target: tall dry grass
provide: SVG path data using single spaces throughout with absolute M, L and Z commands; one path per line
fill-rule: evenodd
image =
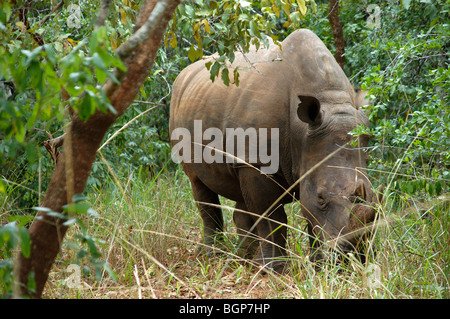
M 355 257 L 345 264 L 331 261 L 319 270 L 309 261 L 308 239 L 305 230 L 305 221 L 300 213 L 300 203 L 294 203 L 286 206 L 289 228 L 288 248 L 289 268 L 285 274 L 265 274 L 238 256 L 236 249 L 238 243 L 232 220 L 232 202 L 222 198 L 226 229 L 224 246 L 219 253 L 209 258 L 196 249 L 201 241 L 201 221 L 191 194 L 189 181 L 181 170 L 173 173 L 164 172 L 150 178 L 137 174 L 119 180 L 111 170 L 111 179 L 103 189 L 92 189 L 89 193 L 91 206 L 100 214 L 97 218 L 86 217 L 84 221 L 91 236 L 102 241 L 100 245 L 103 257 L 118 276 L 116 283 L 105 271 L 100 281 L 83 274 L 79 288 L 69 288 L 65 282 L 70 275 L 66 268 L 74 262 L 77 251 L 73 248 L 78 227 L 71 228 L 61 253 L 51 273 L 43 296 L 50 298 L 297 298 L 449 298 L 450 246 L 449 232 L 450 222 L 448 199 L 438 198 L 431 202 L 419 204 L 412 200 L 394 201 L 393 192 L 385 188 L 385 202 L 380 208 L 380 215 L 388 221 L 377 228 L 370 244 L 376 247 L 375 253 L 368 254 L 368 264 L 362 265 Z

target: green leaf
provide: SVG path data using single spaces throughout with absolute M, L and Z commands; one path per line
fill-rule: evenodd
M 189 5 L 185 5 L 184 8 L 187 16 L 192 19 L 195 18 L 195 11 L 193 7 Z
M 201 47 L 197 49 L 196 49 L 194 44 L 192 44 L 189 50 L 188 54 L 188 58 L 189 58 L 192 63 L 203 56 L 203 50 Z
M 20 119 L 17 119 L 13 121 L 13 128 L 14 136 L 17 141 L 21 143 L 23 143 L 25 139 L 26 132 L 24 124 Z
M 216 1 L 212 0 L 209 1 L 209 6 L 211 10 L 211 11 L 216 9 L 218 7 L 218 3 Z
M 53 212 L 53 210 L 49 208 L 45 207 L 32 207 L 32 209 L 37 211 L 40 212 L 46 213 Z
M 72 218 L 63 223 L 64 226 L 69 226 L 73 224 L 77 223 L 77 219 L 76 218 Z
M 99 83 L 100 84 L 104 84 L 108 76 L 108 72 L 104 72 L 106 71 L 97 67 L 95 67 L 95 72 L 97 79 Z M 116 78 L 114 82 L 117 84 L 120 84 Z
M 67 216 L 63 213 L 61 213 L 52 211 L 48 213 L 47 212 L 47 216 L 54 217 L 66 220 L 67 218 Z M 38 216 L 37 218 L 38 220 L 38 218 L 42 220 L 43 219 L 42 216 Z
M 289 17 L 290 17 L 290 19 L 294 26 L 299 26 L 301 21 L 301 19 L 300 12 L 296 11 L 295 11 L 291 13 Z
M 87 213 L 89 208 L 90 208 L 90 204 L 89 203 L 85 203 L 79 202 L 78 203 L 74 203 L 65 205 L 63 207 L 63 211 L 67 213 L 78 214 L 85 214 Z
M 22 53 L 27 56 L 27 58 L 24 63 L 23 66 L 28 66 L 31 62 L 35 60 L 36 58 L 40 53 L 43 49 L 43 47 L 39 46 L 31 51 L 27 50 L 22 50 Z
M 252 22 L 251 20 L 249 24 L 250 26 L 250 32 L 252 36 L 256 37 L 260 37 L 260 33 L 258 29 L 257 25 L 252 19 Z
M 188 57 L 191 62 L 194 62 L 196 59 L 196 53 L 195 49 L 194 44 L 192 44 L 188 52 Z
M 297 0 L 297 4 L 298 4 L 301 15 L 304 16 L 306 15 L 307 10 L 305 2 L 305 0 Z
M 77 259 L 81 259 L 88 255 L 88 252 L 86 250 L 82 249 L 78 251 L 77 255 Z
M 89 199 L 86 195 L 82 194 L 75 194 L 74 196 L 73 194 L 72 200 L 74 203 L 86 201 Z
M 234 78 L 234 82 L 236 86 L 239 86 L 239 74 L 238 67 L 236 67 L 233 72 Z
M 213 83 L 218 74 L 221 66 L 219 62 L 216 61 L 211 68 L 210 73 L 210 79 L 211 79 Z
M 98 251 L 95 242 L 95 240 L 89 236 L 86 236 L 85 239 L 87 243 L 89 248 L 89 252 L 92 257 L 97 258 L 101 257 L 101 255 Z
M 26 146 L 26 152 L 27 158 L 30 164 L 33 164 L 37 162 L 38 161 L 39 153 L 39 148 L 35 147 L 35 145 L 31 143 L 27 143 Z
M 411 0 L 401 0 L 402 6 L 407 10 L 408 10 L 410 6 Z
M 98 48 L 95 53 L 98 54 L 107 67 L 115 67 L 120 70 L 122 71 L 126 71 L 126 68 L 121 59 L 117 57 L 110 55 L 108 51 L 102 48 Z
M 89 42 L 89 49 L 91 54 L 95 54 L 93 53 L 97 51 L 97 48 L 101 50 L 101 45 L 106 42 L 107 36 L 107 31 L 105 26 L 102 26 L 93 31 L 90 37 Z
M 118 277 L 114 271 L 110 268 L 107 262 L 105 262 L 103 266 L 104 270 L 107 272 L 114 282 L 117 282 L 118 278 Z
M 10 4 L 9 3 L 5 1 L 6 2 L 3 2 L 0 8 L 0 21 L 2 24 L 6 24 L 10 18 L 11 12 Z
M 26 258 L 28 258 L 30 257 L 31 249 L 31 242 L 28 230 L 25 228 L 20 226 L 19 231 L 20 243 L 23 256 Z
M 230 81 L 229 76 L 229 72 L 228 68 L 225 67 L 222 71 L 222 77 L 223 83 L 227 86 L 229 86 Z
M 35 274 L 33 270 L 28 276 L 27 283 L 27 287 L 29 292 L 34 292 L 36 291 L 36 287 Z
M 289 16 L 290 14 L 290 8 L 291 8 L 290 4 L 286 3 L 285 2 L 282 6 L 282 9 L 286 16 Z
M 225 62 L 227 58 L 226 55 L 223 55 L 218 58 L 216 60 L 222 63 L 224 63 Z
M 92 114 L 94 113 L 95 109 L 95 104 L 90 94 L 86 94 L 79 108 L 79 116 L 83 121 L 87 121 Z

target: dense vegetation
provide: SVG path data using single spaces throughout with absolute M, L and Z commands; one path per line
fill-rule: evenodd
M 345 39 L 345 71 L 351 82 L 369 92 L 371 103 L 367 108 L 372 127 L 359 129 L 371 135 L 371 143 L 368 149 L 370 174 L 375 186 L 385 185 L 385 215 L 408 215 L 399 224 L 387 230 L 388 248 L 376 261 L 390 280 L 379 296 L 384 297 L 400 296 L 449 297 L 449 217 L 448 198 L 450 174 L 450 109 L 449 102 L 450 0 L 369 1 L 342 0 L 338 9 Z M 92 265 L 100 256 L 92 238 L 106 239 L 106 231 L 100 232 L 101 227 L 112 227 L 113 213 L 128 207 L 130 216 L 123 221 L 123 228 L 116 227 L 117 234 L 128 229 L 131 235 L 117 236 L 130 255 L 152 251 L 154 258 L 168 264 L 181 262 L 174 256 L 173 247 L 182 250 L 180 257 L 189 255 L 189 243 L 179 239 L 168 242 L 165 236 L 153 236 L 157 244 L 144 239 L 145 232 L 133 234 L 132 229 L 144 229 L 151 232 L 195 239 L 190 232 L 198 222 L 186 181 L 170 158 L 168 119 L 172 83 L 179 72 L 191 62 L 217 51 L 223 56 L 210 68 L 213 81 L 220 70 L 228 71 L 224 66 L 225 57 L 233 59 L 233 51 L 246 49 L 253 38 L 256 45 L 267 43 L 269 38 L 280 41 L 296 28 L 310 28 L 334 51 L 333 33 L 329 20 L 329 1 L 213 1 L 193 0 L 181 2 L 168 28 L 164 44 L 160 49 L 152 71 L 132 106 L 111 128 L 92 170 L 86 193 L 101 220 L 77 223 L 85 249 L 69 240 L 79 259 L 90 256 Z M 8 290 L 7 274 L 11 272 L 12 237 L 26 243 L 26 229 L 42 199 L 54 168 L 54 162 L 44 146 L 44 140 L 62 135 L 71 117 L 70 108 L 87 118 L 97 109 L 111 111 L 110 105 L 98 85 L 113 77 L 110 68 L 121 67 L 121 62 L 111 54 L 131 33 L 140 0 L 113 1 L 105 26 L 94 31 L 93 24 L 100 1 L 65 1 L 58 7 L 54 1 L 18 1 L 2 2 L 0 11 L 0 226 L 0 243 L 0 277 L 7 287 L 0 287 L 1 295 Z M 307 266 L 299 276 L 289 280 L 286 286 L 295 284 L 298 290 L 283 292 L 290 296 L 307 297 L 314 285 L 314 295 L 320 296 L 319 286 L 327 287 L 329 278 L 314 281 Z M 133 266 L 142 260 L 115 260 L 111 257 L 119 247 L 112 244 L 103 250 L 124 282 L 133 282 Z M 373 291 L 351 293 L 351 279 L 346 279 L 346 289 L 328 292 L 330 297 L 377 296 Z M 184 213 L 159 219 L 154 216 L 155 211 L 166 209 Z M 423 277 L 423 283 L 413 284 L 401 280 L 413 271 L 415 264 L 424 272 L 413 272 L 412 281 Z M 295 256 L 306 256 L 305 247 L 290 243 Z M 211 275 L 206 263 L 198 260 L 205 278 Z M 192 294 L 207 295 L 182 280 Z M 151 228 L 148 223 L 168 223 L 160 228 Z M 168 287 L 173 274 L 174 268 L 169 271 Z M 268 296 L 281 296 L 278 290 Z M 178 184 L 184 190 L 173 190 Z M 177 192 L 178 196 L 169 195 L 170 191 Z M 88 228 L 96 235 L 88 236 Z M 153 247 L 162 247 L 158 254 Z M 148 206 L 143 211 L 138 205 Z M 22 250 L 30 249 L 23 243 Z

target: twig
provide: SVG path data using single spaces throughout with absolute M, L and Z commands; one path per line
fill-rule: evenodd
M 59 150 L 57 149 L 60 147 L 64 144 L 64 141 L 66 133 L 64 133 L 64 134 L 56 138 L 52 138 L 49 140 L 44 141 L 44 145 L 46 149 L 50 154 L 55 164 L 56 164 L 58 158 L 60 154 Z
M 60 147 L 64 144 L 65 133 L 60 136 L 56 138 L 55 139 L 51 133 L 41 129 L 35 128 L 34 129 L 34 130 L 41 132 L 45 134 L 50 138 L 42 143 L 50 155 L 55 165 L 56 165 L 56 163 L 60 153 L 58 149 Z
M 139 100 L 135 100 L 134 102 L 133 100 L 133 103 L 137 103 L 146 104 L 158 106 L 165 106 L 165 104 L 164 104 L 153 102 Z
M 117 131 L 104 143 L 101 146 L 97 151 L 98 152 L 105 146 L 122 131 L 127 128 L 130 124 L 140 117 L 157 107 L 161 105 L 159 104 L 158 104 L 153 107 L 150 108 L 139 114 L 131 120 L 128 122 Z
M 145 259 L 141 258 L 141 261 L 144 272 L 144 274 L 146 278 L 152 294 L 153 299 L 158 299 L 155 293 L 153 288 L 152 287 L 151 282 L 148 276 L 148 272 L 145 266 L 144 260 Z
M 135 277 L 138 287 L 138 298 L 141 299 L 142 299 L 142 288 L 140 283 L 138 269 L 137 270 L 137 266 L 135 263 L 134 267 L 134 271 L 133 273 Z
M 119 57 L 123 60 L 129 56 L 133 51 L 145 41 L 147 40 L 149 34 L 151 34 L 155 29 L 159 27 L 159 23 L 165 13 L 167 9 L 172 3 L 168 0 L 162 0 L 158 1 L 146 22 L 125 42 L 117 48 L 116 53 Z
M 97 28 L 103 26 L 106 20 L 108 13 L 111 0 L 103 0 L 100 5 L 99 12 L 97 18 L 95 22 L 95 28 Z
M 42 20 L 38 23 L 41 28 L 45 23 L 46 23 L 53 13 L 60 9 L 63 5 L 64 4 L 64 0 L 62 0 L 52 9 L 50 14 L 49 14 Z

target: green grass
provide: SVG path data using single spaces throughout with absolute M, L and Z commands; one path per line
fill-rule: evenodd
M 231 201 L 223 199 L 226 229 L 224 253 L 209 258 L 197 251 L 197 246 L 201 239 L 201 221 L 192 197 L 188 180 L 181 170 L 174 173 L 164 173 L 152 178 L 132 175 L 120 180 L 112 177 L 103 189 L 92 189 L 89 193 L 90 203 L 100 216 L 95 218 L 87 217 L 84 221 L 91 237 L 101 240 L 102 257 L 119 277 L 115 283 L 105 271 L 99 280 L 83 275 L 81 288 L 69 288 L 63 282 L 71 275 L 66 272 L 68 265 L 74 262 L 77 251 L 69 247 L 78 231 L 76 226 L 70 229 L 63 248 L 52 270 L 44 294 L 46 298 L 289 298 L 449 298 L 450 218 L 448 201 L 439 200 L 419 206 L 409 201 L 392 201 L 389 190 L 385 190 L 386 201 L 380 209 L 382 216 L 392 221 L 378 228 L 372 244 L 377 247 L 376 253 L 369 256 L 369 268 L 354 260 L 345 265 L 339 264 L 326 265 L 318 272 L 308 260 L 309 251 L 304 221 L 299 211 L 299 203 L 294 203 L 286 206 L 290 225 L 288 248 L 290 260 L 289 269 L 285 274 L 264 274 L 235 255 L 237 242 L 232 219 Z M 374 285 L 373 278 L 380 279 Z

